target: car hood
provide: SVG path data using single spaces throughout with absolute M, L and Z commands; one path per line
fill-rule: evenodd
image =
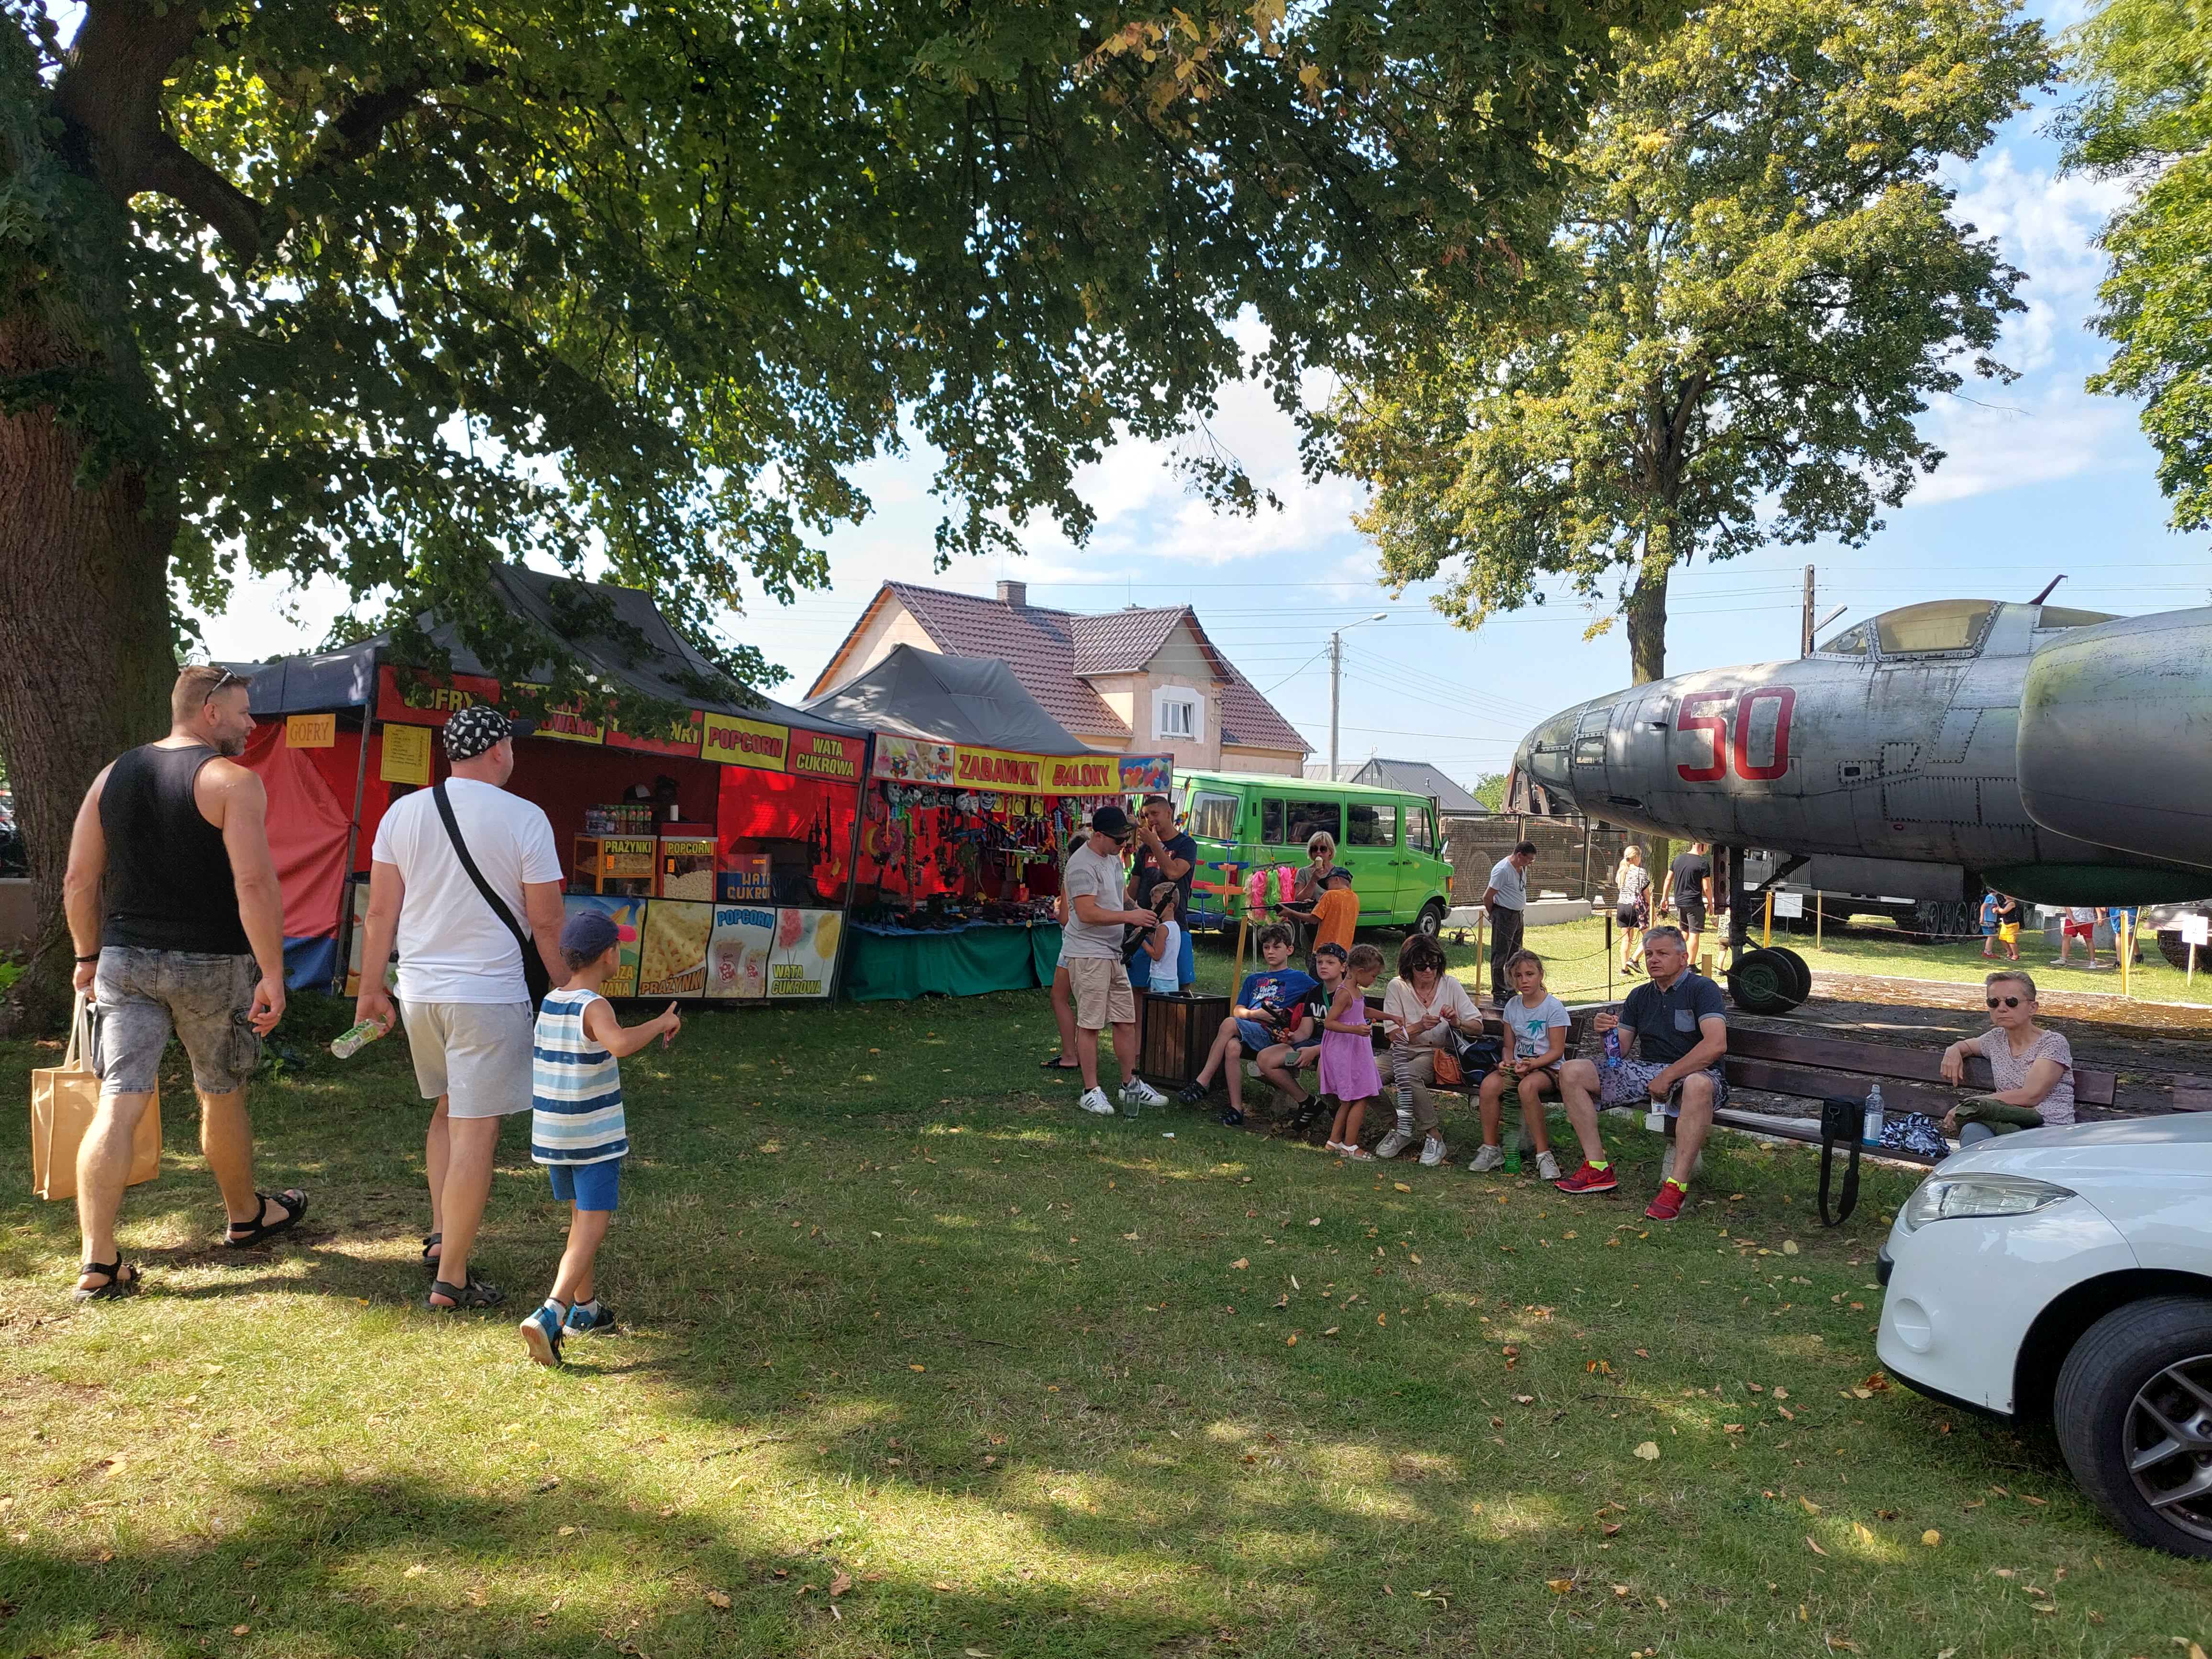
M 2158 1117 L 2121 1120 L 2027 1131 L 1989 1140 L 1953 1156 L 1938 1167 L 1947 1176 L 1972 1171 L 2003 1172 L 2051 1181 L 2071 1187 L 2101 1179 L 2137 1180 L 2150 1176 L 2198 1176 L 2212 1180 L 2212 1113 L 2179 1113 Z

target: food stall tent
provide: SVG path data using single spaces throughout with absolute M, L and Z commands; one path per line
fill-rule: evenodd
M 245 757 L 270 791 L 270 825 L 285 902 L 288 979 L 295 987 L 336 984 L 346 976 L 342 945 L 365 904 L 365 878 L 376 828 L 392 799 L 447 774 L 435 730 L 455 708 L 487 701 L 541 718 L 540 732 L 520 744 L 512 789 L 548 811 L 562 863 L 568 908 L 606 908 L 625 932 L 625 964 L 610 994 L 745 998 L 829 996 L 834 988 L 866 756 L 866 732 L 774 702 L 735 684 L 681 636 L 644 592 L 504 565 L 489 573 L 490 591 L 520 620 L 560 637 L 617 701 L 626 687 L 685 710 L 688 717 L 659 730 L 623 731 L 568 711 L 538 709 L 527 684 L 501 684 L 449 623 L 425 629 L 450 654 L 451 672 L 441 675 L 397 660 L 389 635 L 264 664 L 231 665 L 250 678 L 257 728 Z
M 1060 932 L 1050 912 L 1061 866 L 1089 803 L 1166 788 L 1168 758 L 1098 752 L 1065 730 L 999 659 L 947 656 L 903 644 L 804 708 L 872 732 L 871 781 L 866 795 L 845 989 L 856 1000 L 974 994 L 1048 984 L 1058 959 Z

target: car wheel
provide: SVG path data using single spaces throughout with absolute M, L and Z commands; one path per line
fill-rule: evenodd
M 2056 1425 L 2063 1452 L 2078 1482 L 2116 1528 L 2137 1543 L 2180 1555 L 2212 1559 L 2212 1300 L 2162 1296 L 2130 1304 L 2104 1316 L 2075 1342 L 2060 1371 L 2054 1400 Z
M 1443 928 L 1447 915 L 1446 908 L 1439 902 L 1432 901 L 1419 912 L 1415 926 L 1416 931 L 1432 939 L 1437 939 Z

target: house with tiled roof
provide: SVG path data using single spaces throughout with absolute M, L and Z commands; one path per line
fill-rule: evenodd
M 1137 607 L 1092 615 L 1029 605 L 1024 582 L 1001 580 L 990 598 L 894 581 L 885 582 L 810 688 L 808 701 L 833 690 L 869 669 L 900 644 L 953 656 L 996 659 L 1006 663 L 1029 694 L 1070 732 L 1102 752 L 1172 754 L 1178 769 L 1298 774 L 1311 747 L 1207 637 L 1190 606 Z

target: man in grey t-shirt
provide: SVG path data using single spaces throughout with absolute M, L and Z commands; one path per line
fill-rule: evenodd
M 1503 1007 L 1509 991 L 1504 963 L 1522 947 L 1526 901 L 1525 872 L 1534 861 L 1538 850 L 1533 842 L 1522 841 L 1493 866 L 1483 899 L 1492 929 L 1491 964 L 1493 1005 Z
M 1134 999 L 1124 961 L 1122 944 L 1124 925 L 1152 926 L 1158 920 L 1152 911 L 1126 907 L 1121 847 L 1130 833 L 1129 819 L 1122 808 L 1108 803 L 1094 809 L 1089 836 L 1069 859 L 1063 872 L 1063 890 L 1070 909 L 1062 931 L 1061 957 L 1069 972 L 1076 1010 L 1076 1054 L 1085 1086 L 1078 1104 L 1092 1114 L 1112 1115 L 1113 1108 L 1098 1081 L 1097 1032 L 1110 1024 L 1121 1078 L 1121 1101 L 1126 1109 L 1163 1104 L 1166 1098 L 1135 1076 L 1137 1049 Z

